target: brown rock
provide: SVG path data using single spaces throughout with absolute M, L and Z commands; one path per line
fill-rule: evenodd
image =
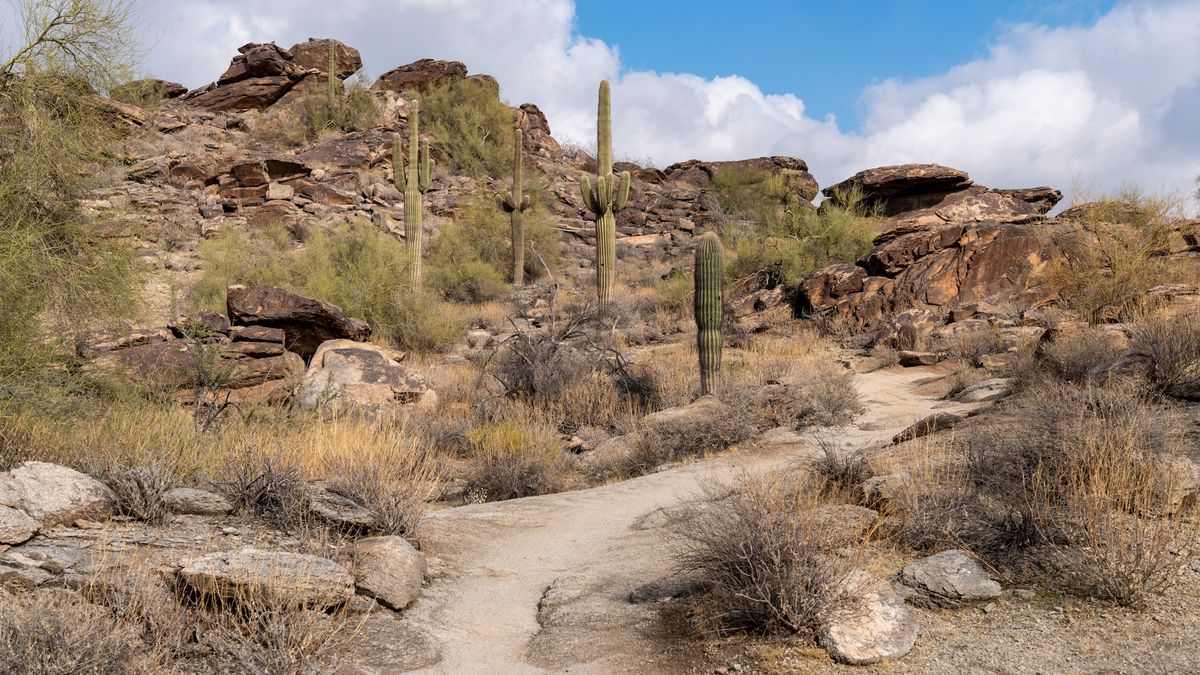
M 133 81 L 114 87 L 110 93 L 112 98 L 127 101 L 144 101 L 149 102 L 169 100 L 177 98 L 187 93 L 189 89 L 181 84 L 153 78 L 147 78 Z
M 460 81 L 466 78 L 467 70 L 464 64 L 457 61 L 445 61 L 430 59 L 423 59 L 412 63 L 395 68 L 381 75 L 371 89 L 378 91 L 388 91 L 399 94 L 411 91 L 423 92 L 433 87 Z
M 235 325 L 258 325 L 285 330 L 287 348 L 307 359 L 312 357 L 322 342 L 335 339 L 366 340 L 370 335 L 370 328 L 365 322 L 348 317 L 338 306 L 296 295 L 278 288 L 231 286 L 227 294 L 228 314 Z
M 1012 189 L 994 189 L 995 193 L 1014 197 L 1031 205 L 1040 213 L 1045 214 L 1061 201 L 1063 195 L 1059 190 L 1044 186 L 1043 187 Z
M 190 105 L 208 111 L 227 111 L 260 110 L 276 102 L 295 86 L 295 81 L 285 76 L 270 76 L 245 79 L 223 85 L 213 86 L 194 92 L 194 96 L 189 94 L 187 100 Z
M 939 361 L 939 357 L 936 353 L 915 351 L 901 351 L 899 354 L 899 362 L 901 366 L 908 367 L 912 367 L 936 365 Z
M 295 44 L 287 50 L 290 54 L 293 63 L 304 68 L 316 70 L 323 74 L 328 74 L 329 68 L 330 46 L 332 42 L 334 61 L 334 74 L 339 80 L 344 80 L 359 71 L 363 65 L 359 51 L 335 39 L 321 39 L 311 38 L 307 41 Z
M 301 408 L 313 408 L 324 405 L 338 405 L 380 406 L 398 403 L 431 403 L 436 400 L 436 395 L 421 378 L 398 363 L 405 357 L 403 353 L 366 343 L 349 340 L 331 340 L 320 345 L 313 357 L 303 380 L 297 390 L 296 401 Z
M 283 341 L 274 343 L 268 342 L 233 342 L 223 347 L 222 352 L 223 355 L 239 355 L 257 358 L 282 355 L 285 351 Z
M 244 341 L 251 342 L 284 343 L 286 335 L 282 329 L 263 326 L 250 325 L 248 326 L 234 326 L 229 329 L 230 338 L 235 342 Z
M 229 67 L 217 80 L 217 85 L 224 85 L 251 78 L 258 78 L 288 75 L 296 71 L 291 62 L 291 54 L 272 43 L 260 44 L 250 43 L 239 48 L 239 54 L 233 58 Z
M 358 591 L 377 600 L 382 604 L 394 610 L 404 609 L 416 598 L 420 591 L 426 568 L 425 556 L 400 536 L 384 536 L 361 539 L 354 544 L 352 555 L 353 562 L 352 571 Z
M 264 162 L 256 160 L 237 162 L 230 167 L 230 172 L 234 178 L 242 187 L 260 187 L 266 185 L 271 181 Z
M 268 605 L 286 608 L 307 607 L 323 609 L 342 605 L 354 596 L 353 578 L 344 568 L 330 560 L 310 555 L 259 550 L 248 548 L 237 552 L 212 553 L 186 562 L 178 573 L 181 580 L 202 595 L 234 601 L 261 601 Z
M 935 206 L 950 194 L 964 189 L 972 185 L 967 172 L 935 164 L 906 164 L 866 169 L 839 183 L 826 188 L 822 191 L 834 204 L 838 203 L 839 195 L 855 187 L 860 189 L 866 202 L 880 207 L 884 215 L 890 216 L 905 212 Z
M 705 162 L 698 160 L 690 160 L 669 166 L 663 171 L 668 179 L 692 184 L 706 189 L 718 172 L 736 172 L 740 179 L 744 180 L 757 174 L 764 180 L 771 175 L 782 175 L 789 192 L 804 201 L 810 202 L 817 196 L 818 184 L 809 172 L 807 164 L 803 160 L 793 157 L 773 156 L 734 161 L 712 162 Z

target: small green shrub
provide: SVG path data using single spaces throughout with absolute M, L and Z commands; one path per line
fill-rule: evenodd
M 335 92 L 331 99 L 327 85 L 312 87 L 306 92 L 303 122 L 306 137 L 310 140 L 314 140 L 326 131 L 355 131 L 368 129 L 377 125 L 382 121 L 382 106 L 371 91 L 365 77 L 361 75 L 354 81 L 347 83 L 335 82 Z
M 463 492 L 470 498 L 491 501 L 497 501 L 558 492 L 562 490 L 566 481 L 566 456 L 552 427 L 530 420 L 512 419 L 478 426 L 468 431 L 467 436 L 473 463 Z
M 513 135 L 513 110 L 499 99 L 496 91 L 487 83 L 481 80 L 467 79 L 431 89 L 420 98 L 423 129 L 437 139 L 437 146 L 442 150 L 450 169 L 459 174 L 498 178 L 511 170 Z

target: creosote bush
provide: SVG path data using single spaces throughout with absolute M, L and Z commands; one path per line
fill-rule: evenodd
M 1200 312 L 1193 311 L 1177 315 L 1161 314 L 1148 317 L 1132 325 L 1132 351 L 1149 358 L 1153 366 L 1150 377 L 1155 387 L 1165 395 L 1186 400 L 1200 400 Z
M 703 494 L 674 517 L 671 526 L 680 546 L 676 564 L 680 574 L 695 581 L 702 592 L 694 598 L 694 609 L 702 628 L 721 634 L 740 632 L 797 634 L 815 640 L 819 627 L 835 612 L 853 612 L 856 606 L 852 580 L 853 556 L 838 555 L 847 542 L 813 512 L 819 505 L 811 485 L 793 476 L 746 476 L 732 486 L 706 485 Z
M 422 123 L 425 130 L 437 140 L 436 144 L 455 173 L 479 177 L 499 178 L 511 171 L 513 135 L 513 109 L 501 102 L 495 88 L 481 79 L 467 79 L 432 88 L 421 96 Z
M 566 457 L 555 430 L 536 419 L 508 419 L 477 426 L 466 433 L 472 463 L 463 492 L 469 500 L 498 501 L 562 491 L 566 483 Z

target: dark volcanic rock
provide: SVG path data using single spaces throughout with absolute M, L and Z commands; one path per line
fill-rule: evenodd
M 388 91 L 399 94 L 411 91 L 426 91 L 432 87 L 455 82 L 465 79 L 467 74 L 466 66 L 462 62 L 423 59 L 412 63 L 395 68 L 381 75 L 372 88 L 378 91 Z
M 864 170 L 841 182 L 823 189 L 825 196 L 837 202 L 839 195 L 855 187 L 860 188 L 867 203 L 879 206 L 884 215 L 890 216 L 909 211 L 931 207 L 941 202 L 947 195 L 969 187 L 972 183 L 967 172 L 935 164 L 906 164 L 902 165 L 880 167 Z
M 329 68 L 330 44 L 333 48 L 334 73 L 337 78 L 343 80 L 349 77 L 361 69 L 363 64 L 359 51 L 335 39 L 321 39 L 311 38 L 307 41 L 298 43 L 288 49 L 293 63 L 304 68 L 317 70 L 323 74 L 328 74 Z
M 349 317 L 336 305 L 303 297 L 278 288 L 231 286 L 227 292 L 228 313 L 234 325 L 256 325 L 279 328 L 285 331 L 287 348 L 308 360 L 322 343 L 334 339 L 347 339 L 364 342 L 370 335 L 370 327 L 363 321 Z

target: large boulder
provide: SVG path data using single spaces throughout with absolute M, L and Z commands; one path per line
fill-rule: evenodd
M 234 57 L 226 71 L 212 84 L 189 93 L 182 97 L 191 106 L 211 111 L 229 111 L 260 110 L 273 104 L 281 99 L 309 74 L 308 68 L 293 62 L 292 53 L 272 43 L 261 44 L 249 43 L 239 48 L 239 54 Z
M 832 613 L 826 619 L 819 632 L 820 642 L 835 661 L 852 665 L 867 665 L 903 657 L 914 647 L 920 628 L 902 599 L 886 582 L 862 571 L 854 571 L 842 582 L 843 588 L 853 599 L 848 606 Z
M 386 91 L 398 94 L 414 91 L 423 92 L 435 87 L 460 81 L 467 77 L 467 67 L 462 62 L 428 59 L 421 60 L 395 68 L 382 74 L 371 89 L 378 91 Z
M 239 326 L 256 325 L 282 329 L 286 336 L 286 348 L 307 360 L 312 358 L 321 344 L 330 340 L 346 339 L 364 342 L 370 335 L 370 327 L 363 321 L 349 317 L 336 305 L 304 297 L 278 288 L 266 286 L 249 287 L 232 286 L 227 289 L 227 309 L 232 323 Z
M 843 181 L 825 188 L 823 194 L 836 204 L 844 194 L 856 188 L 860 191 L 865 202 L 880 209 L 887 216 L 930 207 L 940 203 L 947 195 L 965 189 L 973 184 L 966 172 L 936 164 L 907 164 L 866 169 Z
M 111 490 L 100 481 L 70 468 L 44 462 L 28 461 L 0 475 L 0 505 L 23 512 L 38 523 L 43 528 L 61 524 L 69 524 L 79 519 L 99 520 L 109 517 L 113 512 L 115 497 Z
M 316 70 L 325 75 L 329 73 L 330 53 L 331 44 L 333 49 L 334 76 L 340 80 L 344 80 L 359 71 L 363 65 L 359 51 L 335 39 L 311 39 L 294 45 L 288 49 L 293 63 L 304 68 Z
M 796 157 L 772 156 L 732 161 L 710 162 L 690 160 L 668 166 L 664 171 L 668 179 L 691 184 L 703 188 L 708 188 L 717 175 L 723 173 L 736 177 L 741 182 L 760 182 L 772 177 L 782 176 L 786 192 L 803 201 L 811 202 L 818 193 L 818 184 L 809 171 L 805 161 Z
M 325 342 L 314 353 L 306 373 L 296 392 L 296 402 L 300 407 L 310 409 L 325 405 L 383 406 L 398 403 L 431 403 L 437 396 L 422 379 L 400 364 L 406 354 L 368 343 L 342 339 Z
M 425 556 L 400 536 L 382 536 L 363 539 L 355 542 L 352 552 L 352 571 L 358 591 L 395 610 L 402 610 L 411 603 L 420 592 L 426 568 Z
M 183 84 L 152 78 L 146 78 L 125 83 L 114 87 L 110 93 L 112 98 L 124 101 L 142 101 L 151 102 L 175 99 L 187 93 L 188 89 Z
M 305 607 L 323 609 L 343 605 L 353 597 L 355 588 L 352 575 L 332 560 L 305 554 L 259 550 L 247 548 L 236 552 L 221 552 L 204 555 L 185 562 L 178 572 L 179 578 L 200 595 L 236 602 L 261 602 L 269 606 L 288 608 Z

